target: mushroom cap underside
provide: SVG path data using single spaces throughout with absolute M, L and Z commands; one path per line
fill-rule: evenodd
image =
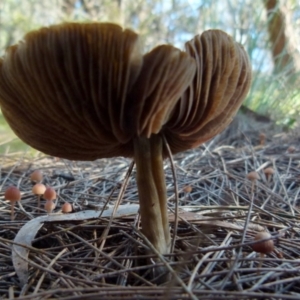
M 248 58 L 243 48 L 228 35 L 220 30 L 209 30 L 186 43 L 184 52 L 170 45 L 162 45 L 143 55 L 138 35 L 132 31 L 111 23 L 66 23 L 52 26 L 28 33 L 20 43 L 8 48 L 5 55 L 0 61 L 0 105 L 4 116 L 16 134 L 29 145 L 45 153 L 63 158 L 81 160 L 93 160 L 98 158 L 118 156 L 133 156 L 133 139 L 140 136 L 149 137 L 153 134 L 164 134 L 173 154 L 196 146 L 213 137 L 229 124 L 249 90 L 251 78 L 251 70 Z

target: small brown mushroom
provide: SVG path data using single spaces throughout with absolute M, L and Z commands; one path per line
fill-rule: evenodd
M 40 212 L 40 197 L 44 194 L 46 190 L 46 186 L 44 184 L 40 183 L 36 183 L 33 187 L 32 189 L 32 193 L 36 195 L 37 195 L 38 203 L 38 212 Z
M 296 151 L 296 147 L 292 145 L 288 147 L 287 152 L 290 153 L 294 153 Z
M 246 178 L 252 182 L 251 188 L 252 194 L 253 196 L 254 191 L 254 187 L 257 180 L 260 180 L 260 176 L 259 175 L 256 171 L 251 171 L 253 172 L 248 173 L 246 177 L 248 177 Z
M 255 235 L 254 240 L 259 242 L 252 245 L 252 249 L 256 252 L 258 252 L 261 259 L 258 266 L 258 274 L 262 264 L 262 260 L 265 256 L 267 254 L 271 253 L 274 249 L 274 243 L 272 239 L 264 241 L 261 241 L 265 239 L 271 238 L 271 237 L 270 233 L 263 231 L 261 232 L 259 232 Z
M 20 44 L 8 48 L 4 57 L 0 62 L 0 104 L 4 116 L 17 135 L 24 141 L 33 147 L 50 155 L 73 160 L 90 160 L 118 156 L 133 157 L 136 164 L 136 178 L 139 196 L 142 231 L 159 253 L 170 253 L 170 235 L 166 189 L 163 162 L 168 153 L 164 144 L 165 140 L 173 154 L 198 146 L 222 131 L 232 120 L 249 90 L 251 79 L 251 69 L 248 57 L 242 46 L 221 30 L 210 30 L 196 36 L 185 44 L 185 52 L 170 45 L 161 45 L 143 55 L 138 35 L 132 31 L 110 23 L 64 23 L 28 33 Z M 44 122 L 46 116 L 48 121 Z
M 188 199 L 192 190 L 192 187 L 190 185 L 186 185 L 186 187 L 185 185 L 183 189 L 184 195 L 184 201 L 186 205 L 188 203 Z
M 45 202 L 44 207 L 48 214 L 52 213 L 52 212 L 55 208 L 55 203 L 51 200 L 46 200 L 46 204 Z
M 42 181 L 43 177 L 43 173 L 39 170 L 36 170 L 32 172 L 30 176 L 31 181 L 34 182 L 38 183 Z
M 246 177 L 247 177 L 247 179 L 253 182 L 257 180 L 260 180 L 260 176 L 259 175 L 256 171 L 251 171 L 253 172 L 248 173 Z
M 185 187 L 184 185 L 183 191 L 186 193 L 190 193 L 192 191 L 192 187 L 190 185 L 186 185 Z
M 266 135 L 264 133 L 260 133 L 259 136 L 260 146 L 264 146 L 266 141 Z
M 13 186 L 9 186 L 5 191 L 4 198 L 9 201 L 10 201 L 11 205 L 11 220 L 14 220 L 14 210 L 15 202 L 20 201 L 21 199 L 21 195 L 20 191 L 17 187 Z
M 271 167 L 267 167 L 269 168 L 265 168 L 263 171 L 265 175 L 267 180 L 270 181 L 271 178 L 275 172 L 275 170 Z
M 263 231 L 261 232 L 259 232 L 255 235 L 254 240 L 259 242 L 252 245 L 252 249 L 257 252 L 259 253 L 266 254 L 271 253 L 274 249 L 274 243 L 272 239 L 265 241 L 260 241 L 266 239 L 271 238 L 271 237 L 270 233 Z
M 73 207 L 72 206 L 69 202 L 65 202 L 62 207 L 62 212 L 65 213 L 69 213 L 73 211 Z
M 45 200 L 52 201 L 56 199 L 56 194 L 55 190 L 51 187 L 47 187 L 43 195 L 43 197 Z

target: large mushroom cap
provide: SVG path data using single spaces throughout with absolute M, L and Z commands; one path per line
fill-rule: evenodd
M 242 103 L 249 90 L 251 81 L 251 67 L 247 54 L 241 45 L 233 41 L 232 37 L 220 30 L 208 30 L 201 35 L 197 35 L 190 41 L 185 44 L 186 52 L 195 59 L 197 68 L 195 76 L 189 87 L 182 96 L 180 100 L 172 113 L 172 117 L 166 125 L 166 133 L 170 146 L 174 153 L 186 150 L 205 142 L 224 130 L 232 120 Z
M 137 34 L 130 30 L 124 30 L 117 25 L 106 23 L 97 23 L 85 24 L 67 23 L 29 32 L 19 44 L 9 47 L 4 57 L 0 61 L 0 103 L 3 114 L 14 131 L 20 138 L 33 147 L 48 154 L 69 159 L 86 160 L 116 156 L 133 156 L 133 139 L 138 136 L 149 137 L 153 134 L 161 133 L 165 135 L 173 153 L 185 150 L 198 145 L 209 139 L 222 130 L 231 120 L 249 89 L 251 76 L 249 61 L 243 48 L 224 32 L 217 30 L 207 31 L 186 44 L 186 52 L 182 52 L 170 45 L 159 46 L 146 54 L 142 54 Z

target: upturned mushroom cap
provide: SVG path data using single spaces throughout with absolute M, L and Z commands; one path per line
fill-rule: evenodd
M 137 33 L 109 23 L 98 23 L 84 24 L 68 23 L 52 26 L 28 33 L 20 43 L 8 48 L 5 55 L 0 61 L 0 103 L 3 114 L 15 133 L 28 144 L 41 151 L 54 156 L 75 160 L 93 160 L 98 158 L 118 156 L 133 156 L 133 138 L 138 137 L 148 137 L 159 132 L 165 136 L 173 154 L 203 143 L 221 131 L 229 124 L 249 89 L 251 77 L 251 70 L 245 50 L 225 33 L 219 30 L 207 31 L 186 43 L 186 53 L 170 45 L 162 45 L 143 55 Z

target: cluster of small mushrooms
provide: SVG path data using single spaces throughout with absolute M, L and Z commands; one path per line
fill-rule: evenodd
M 170 235 L 166 188 L 163 166 L 163 161 L 168 155 L 167 148 L 174 154 L 200 145 L 222 131 L 232 120 L 249 90 L 251 79 L 251 69 L 248 57 L 243 47 L 222 30 L 208 30 L 188 41 L 183 52 L 171 45 L 160 45 L 144 55 L 139 37 L 134 31 L 109 23 L 65 23 L 29 32 L 21 42 L 8 48 L 4 56 L 0 61 L 0 105 L 4 116 L 18 137 L 31 146 L 47 154 L 71 160 L 91 160 L 117 156 L 132 157 L 136 165 L 136 178 L 139 196 L 141 220 L 143 232 L 159 253 L 166 254 L 170 252 Z
M 32 189 L 32 193 L 36 195 L 37 195 L 38 203 L 38 213 L 40 210 L 40 199 L 41 195 L 46 201 L 44 207 L 47 212 L 50 213 L 54 210 L 55 206 L 55 203 L 53 202 L 56 198 L 56 194 L 55 190 L 51 187 L 47 187 L 43 184 L 41 183 L 43 178 L 43 173 L 39 170 L 35 170 L 31 175 L 30 177 L 32 182 L 36 182 Z
M 46 187 L 42 182 L 43 178 L 43 174 L 40 170 L 36 170 L 31 173 L 30 178 L 34 184 L 32 188 L 32 193 L 37 196 L 37 208 L 38 214 L 40 211 L 40 200 L 42 196 L 45 201 L 44 208 L 49 215 L 55 208 L 54 200 L 56 199 L 56 191 L 52 187 L 48 186 Z M 21 192 L 16 186 L 11 186 L 6 189 L 4 194 L 4 198 L 11 203 L 11 220 L 14 220 L 15 216 L 14 215 L 14 209 L 15 203 L 21 200 Z M 72 212 L 73 208 L 69 202 L 65 202 L 60 209 L 64 213 L 68 213 Z

